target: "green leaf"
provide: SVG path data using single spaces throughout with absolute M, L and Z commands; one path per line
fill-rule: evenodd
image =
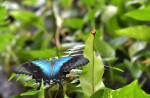
M 0 7 L 0 20 L 4 20 L 6 18 L 7 12 L 6 8 L 1 6 Z
M 44 25 L 44 22 L 41 17 L 39 17 L 34 13 L 29 11 L 25 11 L 21 10 L 23 11 L 12 11 L 11 14 L 13 17 L 22 23 L 26 26 L 28 26 L 29 23 L 30 25 L 29 26 L 33 25 L 38 27 L 42 29 L 43 29 Z
M 95 0 L 83 0 L 83 3 L 89 7 L 94 5 L 95 4 Z
M 147 43 L 144 41 L 138 41 L 134 43 L 129 47 L 128 52 L 129 50 L 129 55 L 131 59 L 135 59 L 132 57 L 138 52 L 146 48 Z
M 37 97 L 41 98 L 45 98 L 44 95 L 44 87 L 43 78 L 42 80 L 41 87 L 39 92 L 39 96 Z
M 102 55 L 102 57 L 109 58 L 114 58 L 115 56 L 115 52 L 111 46 L 106 42 L 102 40 L 100 40 L 99 39 L 95 41 L 95 47 Z
M 80 18 L 68 18 L 70 19 L 66 19 L 64 22 L 65 25 L 74 29 L 81 29 L 83 26 L 83 20 Z
M 30 80 L 26 82 L 25 82 L 24 86 L 26 86 L 33 87 L 35 84 L 35 80 Z
M 138 85 L 138 81 L 136 80 L 134 81 L 130 84 L 122 88 L 116 90 L 112 90 L 108 88 L 104 89 L 105 90 L 100 90 L 94 94 L 91 98 L 150 98 L 150 95 L 147 94 L 142 90 L 141 89 Z
M 10 22 L 8 21 L 1 21 L 0 24 L 1 28 L 2 27 L 8 24 Z
M 103 13 L 101 17 L 101 20 L 102 22 L 107 24 L 111 18 L 115 16 L 116 15 L 118 10 L 116 6 L 112 5 L 108 5 L 107 7 L 106 5 Z
M 0 34 L 0 52 L 4 50 L 5 50 L 7 45 L 9 46 L 11 43 L 14 38 L 15 40 L 15 36 L 11 34 L 7 33 L 9 34 Z
M 127 42 L 129 38 L 124 36 L 120 37 L 117 37 L 113 39 L 112 39 L 109 41 L 110 45 L 114 48 L 112 49 L 116 49 L 115 50 L 122 46 L 125 42 Z
M 104 66 L 102 60 L 99 55 L 96 55 L 93 48 L 95 47 L 93 47 L 94 43 L 94 36 L 93 31 L 95 30 L 93 30 L 90 35 L 85 44 L 84 55 L 85 57 L 89 59 L 89 63 L 84 67 L 82 72 L 80 76 L 80 81 L 84 95 L 84 98 L 88 98 L 97 91 L 104 88 L 104 85 L 102 81 L 102 77 L 104 72 Z
M 9 81 L 13 79 L 17 74 L 13 73 L 8 80 Z
M 31 5 L 29 6 L 33 5 L 31 6 L 35 5 L 38 1 L 39 0 L 24 0 L 23 3 L 25 5 Z
M 118 18 L 116 14 L 115 16 L 111 17 L 106 25 L 109 35 L 115 37 L 116 36 L 114 32 L 116 31 L 114 30 L 117 30 L 121 28 L 119 22 L 118 23 Z
M 143 91 L 141 89 L 138 85 L 138 81 L 136 79 L 135 81 L 131 83 L 131 84 L 119 89 L 112 92 L 113 98 L 126 98 L 124 97 L 131 98 L 136 98 L 138 95 L 138 98 L 150 98 L 150 96 L 149 96 Z
M 16 81 L 17 81 L 27 76 L 28 75 L 22 74 L 20 74 Z
M 130 61 L 126 60 L 124 60 L 124 63 L 127 68 L 128 68 L 132 75 L 135 79 L 138 78 L 140 78 L 142 74 L 142 72 L 137 66 L 133 65 Z
M 84 22 L 91 21 L 93 20 L 94 21 L 97 16 L 101 13 L 101 7 L 100 6 L 96 6 L 95 8 L 91 10 L 86 14 L 84 18 Z M 88 0 L 86 0 L 86 1 L 87 1 Z
M 42 83 L 40 90 L 36 91 L 31 91 L 20 94 L 22 96 L 33 95 L 38 94 L 38 98 L 44 98 L 44 88 L 43 79 L 42 81 L 41 85 Z
M 28 92 L 27 92 L 20 94 L 21 96 L 34 95 L 38 93 L 40 91 L 30 91 Z
M 118 30 L 117 29 L 115 33 L 120 36 L 126 36 L 137 39 L 142 40 L 144 40 L 150 42 L 150 32 L 149 34 L 150 30 L 150 27 L 145 25 L 140 25 L 142 26 L 135 26 L 122 29 Z
M 124 72 L 124 70 L 120 69 L 120 68 L 108 66 L 109 68 L 122 72 Z
M 150 13 L 149 15 L 150 11 L 150 6 L 149 6 L 145 8 L 132 11 L 125 14 L 124 15 L 124 16 L 132 18 L 137 20 L 144 21 L 150 21 Z
M 36 50 L 22 51 L 17 55 L 21 58 L 26 57 L 33 59 L 45 58 L 45 59 L 56 56 L 56 49 L 54 48 L 55 49 L 50 49 Z M 39 56 L 40 54 L 40 58 Z M 28 57 L 29 56 L 31 57 Z
M 39 55 L 41 55 L 41 58 L 47 58 L 51 57 L 56 56 L 56 50 L 54 49 L 47 49 L 42 51 L 40 50 L 36 50 L 28 51 L 28 54 L 32 56 L 32 58 L 39 58 Z
M 61 3 L 64 8 L 70 8 L 73 3 L 73 0 L 60 0 Z

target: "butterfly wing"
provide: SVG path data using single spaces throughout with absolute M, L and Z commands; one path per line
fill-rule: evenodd
M 53 72 L 55 76 L 58 72 L 59 74 L 59 71 L 64 72 L 71 72 L 69 71 L 79 66 L 82 66 L 83 64 L 83 66 L 87 64 L 89 61 L 89 60 L 82 55 L 79 55 L 75 56 L 69 56 L 60 58 L 56 60 L 54 67 L 54 71 Z
M 72 56 L 67 56 L 69 57 L 62 57 L 56 60 L 55 63 L 53 73 L 54 76 L 55 74 L 56 76 L 57 72 L 58 74 L 61 69 L 64 63 L 65 63 L 72 59 Z
M 64 72 L 71 72 L 69 71 L 77 67 L 82 66 L 83 66 L 89 63 L 89 60 L 82 55 L 78 55 L 76 56 L 71 56 L 72 58 L 68 60 L 68 61 L 63 63 L 63 66 L 61 66 L 61 70 Z
M 51 62 L 48 60 L 35 60 L 37 61 L 32 61 L 32 63 L 40 68 L 44 74 L 48 77 L 50 77 L 51 68 L 50 65 L 51 67 Z
M 51 65 L 50 61 L 46 60 L 34 60 L 36 61 L 27 62 L 23 64 L 15 69 L 14 73 L 20 74 L 24 74 L 31 75 L 34 77 L 39 78 L 41 79 L 42 77 L 43 79 L 46 78 L 48 79 L 50 76 L 50 65 Z

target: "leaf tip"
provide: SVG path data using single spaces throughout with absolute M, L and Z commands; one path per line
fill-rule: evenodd
M 96 29 L 94 28 L 91 32 L 92 35 L 95 35 L 96 33 Z

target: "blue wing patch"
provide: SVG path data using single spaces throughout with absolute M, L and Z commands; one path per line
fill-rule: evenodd
M 48 60 L 36 60 L 31 62 L 33 63 L 33 64 L 39 67 L 40 67 L 40 68 L 46 76 L 50 77 L 51 66 L 51 62 Z
M 67 56 L 69 57 L 64 57 L 57 59 L 55 63 L 53 72 L 53 76 L 55 76 L 63 65 L 65 63 L 74 57 L 70 56 Z

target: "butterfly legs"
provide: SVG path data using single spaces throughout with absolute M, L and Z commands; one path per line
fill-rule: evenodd
M 41 79 L 37 79 L 37 81 L 39 84 L 39 85 L 37 89 L 38 90 L 40 90 L 41 85 L 42 81 L 42 77 Z M 43 82 L 45 86 L 47 82 L 48 83 L 50 82 L 46 79 L 43 79 Z
M 40 90 L 42 81 L 42 79 L 36 79 L 36 80 L 39 84 L 37 88 L 37 90 Z
M 41 85 L 42 81 L 42 79 L 38 78 L 36 77 L 38 76 L 32 76 L 32 79 L 35 79 L 36 83 L 40 83 L 39 84 L 37 88 L 37 90 L 40 90 Z
M 62 83 L 61 85 L 62 79 L 64 79 L 66 77 L 66 73 L 62 73 L 62 77 L 61 75 L 60 79 L 57 79 L 57 83 L 59 84 L 59 90 L 62 91 L 63 89 Z
M 62 86 L 61 82 L 57 84 L 59 84 L 59 90 L 63 90 L 63 86 Z

